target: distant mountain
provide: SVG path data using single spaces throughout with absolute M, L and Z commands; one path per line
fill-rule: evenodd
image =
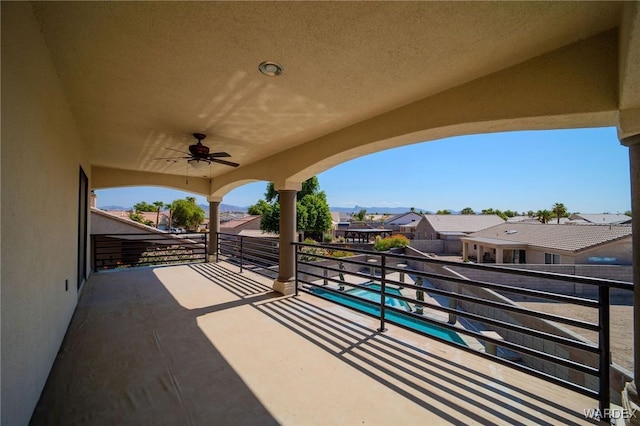
M 243 207 L 221 203 L 220 206 L 220 211 L 227 212 L 241 212 L 246 213 L 248 209 L 248 207 Z M 207 204 L 200 204 L 199 206 L 208 214 L 209 210 L 209 205 Z
M 368 214 L 399 214 L 408 212 L 412 211 L 410 207 L 368 207 L 356 206 L 352 208 L 346 207 L 330 207 L 330 210 L 335 212 L 352 213 L 358 213 L 361 209 L 365 209 Z M 414 208 L 415 212 L 422 212 L 426 214 L 433 213 L 425 209 L 418 208 Z
M 117 210 L 126 211 L 132 208 L 133 207 L 125 207 L 114 205 L 111 205 L 107 206 L 99 206 L 98 208 L 102 210 L 108 211 L 112 211 Z

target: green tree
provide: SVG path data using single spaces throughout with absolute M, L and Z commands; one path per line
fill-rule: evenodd
M 632 211 L 630 210 L 628 210 L 623 213 L 626 215 L 632 217 Z
M 367 212 L 366 209 L 361 209 L 358 213 L 354 214 L 353 218 L 358 221 L 364 221 Z
M 329 207 L 326 199 L 326 195 L 323 191 L 319 191 L 319 185 L 317 177 L 315 176 L 302 183 L 302 189 L 297 194 L 296 211 L 297 209 L 296 226 L 297 230 L 305 233 L 310 231 L 315 236 L 321 239 L 324 232 L 331 228 L 332 220 Z M 280 207 L 278 194 L 274 187 L 273 183 L 268 183 L 265 195 L 267 200 L 263 203 L 258 202 L 256 205 L 260 205 L 263 210 L 260 227 L 264 232 L 279 232 Z
M 553 217 L 553 213 L 550 211 L 546 209 L 542 210 L 538 210 L 535 215 L 538 220 L 543 223 L 547 224 L 552 217 Z
M 552 211 L 557 219 L 557 223 L 559 224 L 560 222 L 560 218 L 568 215 L 567 208 L 565 207 L 563 203 L 555 203 L 552 207 Z
M 466 207 L 461 210 L 461 214 L 466 215 L 475 215 L 475 211 L 470 207 Z
M 449 215 L 451 214 L 451 210 L 446 209 L 444 210 L 438 210 L 436 213 L 436 214 L 441 215 Z
M 495 210 L 493 208 L 489 208 L 487 209 L 483 209 L 481 212 L 481 214 L 486 215 L 491 215 L 496 214 Z
M 153 226 L 153 221 L 149 220 L 147 220 L 140 214 L 136 212 L 130 210 L 129 214 L 129 218 L 134 221 L 141 223 L 148 226 Z
M 253 215 L 262 215 L 270 209 L 271 205 L 263 199 L 259 199 L 257 203 L 253 205 L 248 208 L 248 214 Z
M 154 204 L 150 204 L 144 201 L 140 201 L 142 202 L 136 203 L 133 207 L 133 208 L 136 213 L 143 212 L 156 212 L 158 208 Z
M 187 197 L 183 199 L 174 200 L 171 204 L 172 216 L 172 221 L 175 226 L 180 226 L 190 230 L 195 230 L 202 222 L 204 220 L 205 214 L 204 210 L 196 204 L 196 199 L 193 197 Z
M 307 195 L 312 194 L 319 192 L 319 182 L 316 176 L 315 176 L 303 182 L 301 186 L 301 190 L 296 193 L 297 201 L 299 201 Z M 279 203 L 279 193 L 272 182 L 269 182 L 266 189 L 265 196 L 267 202 L 270 203 L 274 202 Z

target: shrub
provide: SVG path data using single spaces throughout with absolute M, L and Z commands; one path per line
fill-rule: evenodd
M 313 261 L 322 260 L 313 255 L 326 255 L 330 254 L 325 249 L 318 247 L 301 247 L 301 253 L 300 260 L 305 261 Z M 307 237 L 304 241 L 305 244 L 310 244 L 317 245 L 317 242 Z
M 351 252 L 340 250 L 334 250 L 329 253 L 331 255 L 330 256 L 338 258 L 347 257 L 349 257 L 355 255 Z
M 409 242 L 408 238 L 402 235 L 394 235 L 381 239 L 377 238 L 374 244 L 373 248 L 377 251 L 385 251 L 389 250 L 393 248 L 409 246 Z

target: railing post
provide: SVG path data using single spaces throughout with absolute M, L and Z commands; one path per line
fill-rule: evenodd
M 386 257 L 383 255 L 381 255 L 380 264 L 381 262 L 381 282 L 380 305 L 380 326 L 378 329 L 379 332 L 383 332 L 386 331 L 385 324 L 385 319 L 386 309 L 385 305 L 386 293 L 386 270 L 385 266 L 386 262 L 385 263 Z
M 204 254 L 205 254 L 204 258 L 203 263 L 206 263 L 208 260 L 208 247 L 207 234 L 206 232 L 202 235 L 204 235 Z
M 608 421 L 608 416 L 610 405 L 610 366 L 611 362 L 610 343 L 610 296 L 609 287 L 605 285 L 599 285 L 599 347 L 600 351 L 599 362 L 599 404 L 600 412 L 604 414 L 602 420 Z
M 220 262 L 219 261 L 219 256 L 221 240 L 220 233 L 216 232 L 215 234 L 216 242 L 216 246 L 217 248 L 215 253 L 216 259 L 216 263 Z
M 243 258 L 244 257 L 243 250 L 243 238 L 244 237 L 240 236 L 240 273 L 244 272 L 243 271 Z
M 294 254 L 295 252 L 294 259 L 294 277 L 295 281 L 294 286 L 294 295 L 298 297 L 298 262 L 299 248 L 301 248 L 297 245 L 294 245 Z M 326 274 L 326 270 L 325 268 L 325 272 Z

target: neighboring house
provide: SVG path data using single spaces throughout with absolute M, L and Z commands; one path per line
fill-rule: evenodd
M 183 240 L 162 230 L 134 221 L 120 211 L 110 212 L 91 207 L 90 234 L 92 239 L 91 252 L 91 264 L 93 270 L 113 267 L 123 263 L 136 263 L 145 253 L 159 248 L 163 249 L 168 246 L 179 245 Z M 97 248 L 98 243 L 103 249 Z
M 503 219 L 496 215 L 440 215 L 432 214 L 423 216 L 416 227 L 415 234 L 416 239 L 429 240 L 443 239 L 444 240 L 460 240 L 461 237 L 505 222 Z
M 631 217 L 624 214 L 581 214 L 577 213 L 569 216 L 569 221 L 566 223 L 577 224 L 597 224 L 601 225 L 616 224 L 631 224 Z
M 595 225 L 587 226 L 516 223 L 504 223 L 472 234 L 461 239 L 462 245 L 463 259 L 470 259 L 485 263 L 574 264 L 612 264 L 625 265 L 632 264 L 632 227 L 623 225 Z
M 106 211 L 91 207 L 91 226 L 90 235 L 101 234 L 122 234 L 145 233 L 165 233 L 153 227 L 145 225 L 141 223 L 134 221 L 129 218 L 129 213 L 125 211 Z M 155 221 L 155 212 L 154 214 L 154 223 Z
M 158 229 L 165 230 L 169 230 L 169 217 L 167 213 L 161 211 L 160 216 Z M 157 212 L 138 212 L 137 214 L 141 215 L 143 219 L 152 222 L 154 227 L 156 227 L 156 220 L 158 217 Z M 124 218 L 129 218 L 131 213 L 130 211 L 122 210 L 101 210 L 113 216 Z
M 416 227 L 422 218 L 422 215 L 412 212 L 407 212 L 397 215 L 393 216 L 389 218 L 384 221 L 384 227 L 390 229 L 395 233 L 398 233 L 403 235 L 410 239 L 415 238 Z
M 521 215 L 519 216 L 509 217 L 507 218 L 507 222 L 512 223 L 524 222 L 525 223 L 535 223 L 540 221 L 534 217 L 529 216 L 525 215 Z
M 403 235 L 412 240 L 415 239 L 416 235 L 416 230 L 419 223 L 419 221 L 415 221 L 417 222 L 413 222 L 402 225 L 399 226 L 399 233 Z
M 384 225 L 386 228 L 397 229 L 401 226 L 419 222 L 423 216 L 417 213 L 411 212 L 407 212 L 397 215 L 393 216 L 385 220 Z
M 261 215 L 250 215 L 242 218 L 238 218 L 225 222 L 220 225 L 220 233 L 249 236 L 274 236 L 271 234 L 265 234 L 260 229 Z
M 334 222 L 334 226 L 341 222 L 343 222 L 341 212 L 330 211 L 332 212 L 330 212 L 332 219 L 333 224 Z

